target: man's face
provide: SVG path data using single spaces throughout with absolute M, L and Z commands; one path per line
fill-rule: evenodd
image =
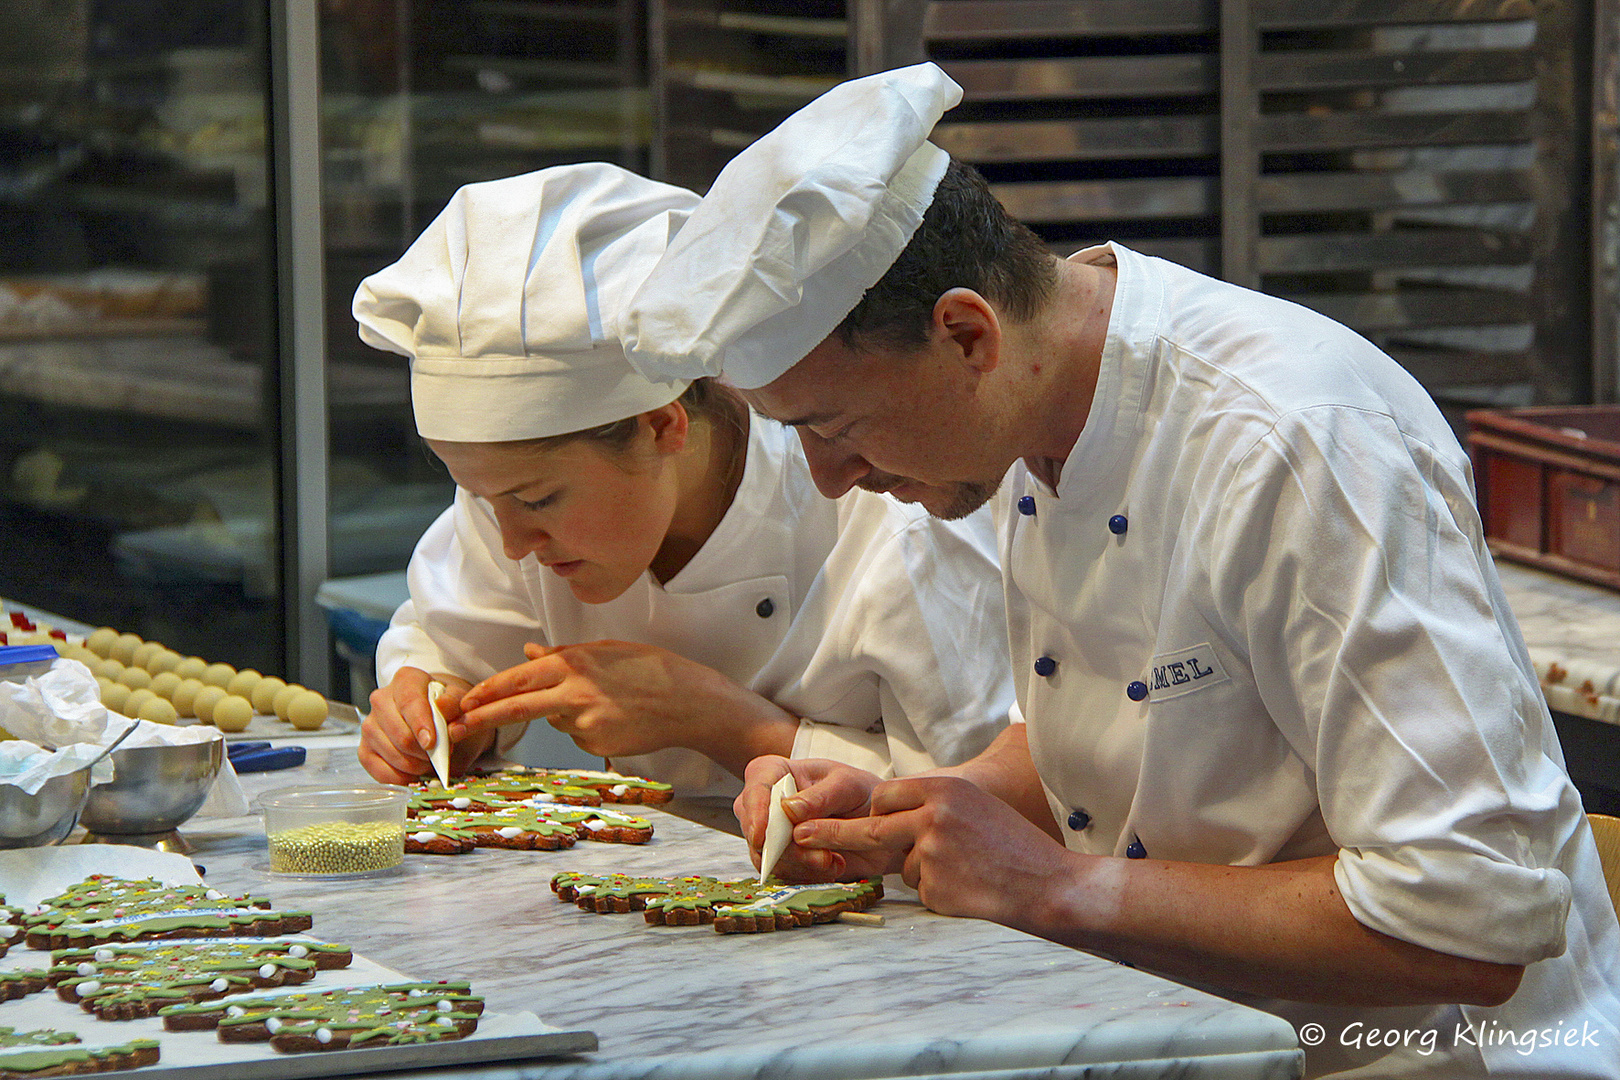
M 953 519 L 968 515 L 993 496 L 1012 459 L 1000 463 L 986 445 L 969 373 L 948 348 L 927 348 L 915 353 L 859 352 L 849 349 L 835 333 L 774 382 L 743 394 L 755 409 L 797 430 L 819 492 L 833 499 L 856 487 L 890 495 L 901 501 L 918 503 L 937 518 Z

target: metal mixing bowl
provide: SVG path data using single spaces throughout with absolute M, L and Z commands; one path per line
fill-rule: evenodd
M 78 770 L 50 778 L 35 795 L 29 795 L 16 785 L 0 784 L 0 848 L 14 848 L 57 844 L 72 831 L 85 803 L 90 779 L 90 766 L 86 765 Z
M 116 776 L 112 782 L 93 787 L 79 820 L 93 834 L 136 835 L 168 833 L 190 818 L 205 800 L 224 757 L 224 738 L 215 738 L 204 742 L 176 745 L 159 745 L 115 750 L 112 755 Z

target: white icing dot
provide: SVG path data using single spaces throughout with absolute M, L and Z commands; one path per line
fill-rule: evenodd
M 309 949 L 301 944 L 294 944 L 289 948 L 288 953 L 291 957 L 299 959 L 306 958 L 309 954 Z
M 116 955 L 114 951 L 110 949 L 100 949 L 95 952 L 94 957 L 98 962 L 109 962 L 115 959 Z
M 598 819 L 590 819 L 583 823 L 585 828 L 594 832 L 607 827 L 607 823 Z
M 436 837 L 435 833 L 428 831 L 420 831 L 412 834 L 411 838 L 416 842 L 425 844 L 433 841 Z
M 245 1014 L 245 1010 L 242 1006 L 232 1005 L 226 1008 L 226 1015 L 233 1018 L 241 1016 Z
M 555 797 L 549 793 L 540 792 L 533 795 L 529 801 L 536 804 L 548 804 L 555 803 Z
M 83 976 L 90 976 L 95 975 L 98 969 L 94 963 L 84 962 L 77 965 L 77 973 Z
M 497 834 L 504 838 L 511 839 L 521 835 L 524 830 L 520 828 L 512 826 L 506 826 L 496 830 Z
M 101 990 L 101 984 L 98 980 L 90 979 L 79 983 L 76 988 L 78 994 L 81 998 L 91 996 L 97 993 Z
M 419 997 L 424 996 L 425 991 L 420 988 L 414 988 L 408 991 L 408 997 Z
M 261 978 L 269 979 L 275 975 L 277 969 L 273 963 L 266 963 L 257 970 Z
M 321 1027 L 316 1030 L 315 1035 L 316 1040 L 324 1045 L 330 1043 L 333 1038 L 333 1034 L 329 1028 Z
M 284 1023 L 277 1017 L 271 1016 L 265 1020 L 265 1028 L 272 1034 L 278 1032 Z
M 437 1024 L 447 1026 L 454 1026 L 456 1022 L 454 1019 L 448 1016 L 437 1016 L 434 1021 Z
M 435 824 L 441 821 L 442 817 L 439 815 L 428 815 L 420 818 L 423 823 L 430 824 Z
M 221 977 L 214 980 L 210 985 L 210 989 L 215 992 L 224 992 L 229 986 L 229 981 L 225 978 Z
M 471 806 L 471 800 L 466 797 L 458 797 L 451 800 L 452 807 L 459 809 L 466 809 Z
M 206 891 L 205 896 L 211 900 L 219 900 L 224 899 L 225 894 L 217 890 L 210 889 Z
M 436 1005 L 437 1010 L 441 1012 L 452 1012 L 454 1007 L 450 1001 L 441 999 Z
M 39 905 L 39 909 L 42 911 L 47 911 L 52 909 L 52 905 L 50 903 L 42 902 Z
M 621 796 L 627 793 L 629 789 L 627 785 L 623 784 L 616 784 L 609 788 L 610 793 Z

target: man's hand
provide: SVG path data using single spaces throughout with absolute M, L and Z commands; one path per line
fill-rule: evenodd
M 755 865 L 759 865 L 769 811 L 770 788 L 790 770 L 800 791 L 782 802 L 790 820 L 795 824 L 835 818 L 865 821 L 869 812 L 871 791 L 881 782 L 877 776 L 844 764 L 822 759 L 793 760 L 773 755 L 756 758 L 746 767 L 744 791 L 734 800 L 734 808 Z M 788 881 L 854 880 L 898 871 L 904 853 L 867 852 L 859 855 L 831 850 L 808 850 L 793 842 L 784 852 L 772 873 Z

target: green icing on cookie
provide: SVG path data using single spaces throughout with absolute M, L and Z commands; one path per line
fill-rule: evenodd
M 53 951 L 52 982 L 73 989 L 86 1007 L 105 1013 L 125 1004 L 167 999 L 191 1000 L 200 994 L 238 994 L 254 988 L 254 976 L 267 981 L 279 972 L 288 972 L 303 982 L 318 968 L 311 955 L 348 953 L 347 946 L 303 940 L 267 941 L 204 940 L 145 946 L 127 945 Z
M 336 1031 L 347 1034 L 347 1046 L 380 1041 L 390 1045 L 432 1042 L 463 1037 L 456 1022 L 476 1019 L 481 1014 L 483 999 L 469 994 L 467 982 L 422 982 L 333 989 L 328 991 L 235 998 L 227 1005 L 219 1003 L 167 1007 L 159 1011 L 160 1016 L 221 1015 L 217 1025 L 222 1029 L 246 1025 L 262 1025 L 274 1036 L 305 1036 L 325 1043 Z M 327 1039 L 320 1038 L 324 1028 Z
M 0 1048 L 6 1049 L 20 1047 L 36 1048 L 43 1046 L 52 1046 L 79 1042 L 78 1036 L 70 1032 L 60 1032 L 53 1029 L 43 1029 L 19 1032 L 9 1026 L 0 1026 Z

